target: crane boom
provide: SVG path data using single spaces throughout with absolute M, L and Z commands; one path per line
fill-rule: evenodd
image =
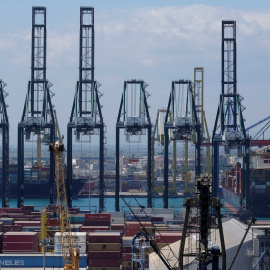
M 65 184 L 64 173 L 62 163 L 62 153 L 65 149 L 64 148 L 64 144 L 56 142 L 55 145 L 51 143 L 49 145 L 49 150 L 54 153 L 56 184 L 57 188 L 58 208 L 60 218 L 61 232 L 61 236 L 62 250 L 64 270 L 79 270 L 79 251 L 78 247 L 75 252 L 73 246 L 73 242 L 70 223 L 69 212 L 67 201 L 66 189 Z M 70 252 L 68 257 L 67 250 Z

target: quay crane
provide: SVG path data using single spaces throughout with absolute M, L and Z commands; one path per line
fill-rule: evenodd
M 73 242 L 71 230 L 69 214 L 65 184 L 64 173 L 62 165 L 62 154 L 64 150 L 64 144 L 56 142 L 54 146 L 53 142 L 49 144 L 49 151 L 54 152 L 55 170 L 56 184 L 57 188 L 58 208 L 60 219 L 61 235 L 62 249 L 64 270 L 79 270 L 79 249 L 74 250 L 73 246 Z M 69 257 L 66 253 L 67 250 L 69 250 Z

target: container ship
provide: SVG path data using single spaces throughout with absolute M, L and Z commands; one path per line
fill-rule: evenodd
M 47 199 L 48 197 L 50 187 L 49 180 L 50 174 L 50 170 L 49 166 L 37 167 L 34 166 L 30 167 L 25 167 L 24 172 L 24 194 L 25 198 L 30 199 Z M 17 164 L 9 164 L 9 179 L 10 181 L 9 198 L 17 198 L 18 187 L 17 186 Z M 81 189 L 84 185 L 88 179 L 80 178 L 73 179 L 72 194 L 72 198 L 78 198 L 78 195 Z M 2 172 L 1 174 L 2 168 L 0 168 L 0 194 L 2 194 Z
M 270 160 L 270 152 L 269 155 L 264 155 L 257 158 L 255 163 L 256 168 L 250 169 L 250 191 L 251 209 L 248 211 L 252 213 L 254 217 L 265 217 L 269 216 L 270 202 Z M 225 205 L 226 207 L 236 214 L 244 214 L 246 210 L 245 202 L 243 196 L 242 184 L 244 180 L 243 177 L 243 169 L 240 162 L 235 162 L 234 166 L 230 171 L 226 171 L 225 175 L 222 180 L 222 188 Z

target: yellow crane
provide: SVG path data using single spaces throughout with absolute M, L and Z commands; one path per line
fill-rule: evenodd
M 62 154 L 64 151 L 64 144 L 56 142 L 54 146 L 53 142 L 49 144 L 49 150 L 54 152 L 55 168 L 55 172 L 57 191 L 58 205 L 58 209 L 60 220 L 62 249 L 64 270 L 79 270 L 79 249 L 74 250 L 73 246 L 73 242 L 70 223 L 69 211 L 67 202 L 67 198 L 65 184 L 64 173 L 62 163 Z M 70 252 L 67 255 L 67 249 Z
M 155 154 L 155 142 L 157 142 L 161 145 L 164 145 L 164 126 L 163 128 L 164 122 L 164 118 L 163 120 L 161 119 L 163 114 L 166 114 L 167 110 L 168 109 L 158 109 L 157 114 L 156 120 L 152 134 L 151 143 L 151 154 L 152 170 L 151 174 L 152 184 L 152 190 L 156 192 L 162 192 L 164 191 L 164 187 L 156 187 L 154 186 L 155 170 L 155 162 L 154 158 Z M 168 189 L 170 193 L 175 194 L 176 192 L 176 142 L 174 139 L 173 144 L 173 187 Z M 171 137 L 171 133 L 169 129 L 169 138 Z M 171 114 L 169 114 L 169 118 L 171 118 Z

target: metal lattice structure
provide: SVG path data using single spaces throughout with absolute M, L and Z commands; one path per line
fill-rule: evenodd
M 80 7 L 80 40 L 79 63 L 79 81 L 77 81 L 76 90 L 70 118 L 67 128 L 67 194 L 69 207 L 72 207 L 72 182 L 73 178 L 72 167 L 72 142 L 73 138 L 72 130 L 75 130 L 76 141 L 82 141 L 82 136 L 87 136 L 90 138 L 91 135 L 99 135 L 100 172 L 99 179 L 100 177 L 99 188 L 99 212 L 103 212 L 104 208 L 104 130 L 105 126 L 103 120 L 100 101 L 101 94 L 98 89 L 100 85 L 94 78 L 94 11 L 94 7 Z
M 222 77 L 221 82 L 221 91 L 217 113 L 213 131 L 212 142 L 212 164 L 213 186 L 213 196 L 216 197 L 219 191 L 219 145 L 222 143 L 225 147 L 225 151 L 229 154 L 229 150 L 235 148 L 242 148 L 243 156 L 244 181 L 243 181 L 241 189 L 246 200 L 246 206 L 248 210 L 250 207 L 250 202 L 249 185 L 250 181 L 249 168 L 249 147 L 250 141 L 247 135 L 244 123 L 244 119 L 242 113 L 244 109 L 241 104 L 242 98 L 237 92 L 237 73 L 236 66 L 237 68 L 236 47 L 236 21 L 226 20 L 222 22 L 222 50 L 221 73 Z
M 0 82 L 0 131 L 2 135 L 2 207 L 9 207 L 9 121 L 7 113 L 7 104 L 6 106 L 5 99 L 7 95 L 8 95 L 4 89 L 6 85 L 1 79 Z
M 62 158 L 63 160 L 62 154 L 64 150 L 64 145 L 56 143 L 54 146 L 51 142 L 49 145 L 49 149 L 54 155 L 55 168 L 56 182 L 58 209 L 60 221 L 61 233 L 61 239 L 62 249 L 63 263 L 64 269 L 70 269 L 79 270 L 79 248 L 76 248 L 76 252 L 74 249 L 73 242 L 73 238 L 71 230 L 71 225 L 70 221 L 69 210 L 67 200 L 66 188 L 64 172 Z
M 211 263 L 212 265 L 212 269 L 219 269 L 226 270 L 226 253 L 225 244 L 222 226 L 221 213 L 221 206 L 220 199 L 212 196 L 212 185 L 211 187 L 212 179 L 208 176 L 206 177 L 196 177 L 196 197 L 190 198 L 186 198 L 185 202 L 186 210 L 182 236 L 179 253 L 179 269 L 181 270 L 186 269 L 186 266 L 195 258 L 198 262 L 198 269 L 207 269 L 207 265 Z M 218 230 L 221 246 L 221 253 L 219 247 L 211 245 L 211 234 L 214 230 Z M 190 241 L 194 237 L 190 236 L 195 233 L 193 232 L 196 231 L 195 236 L 196 242 L 187 243 L 189 247 L 186 247 L 186 237 Z M 191 209 L 196 210 L 196 215 L 191 218 Z M 219 268 L 219 257 L 222 256 L 222 268 Z M 187 262 L 184 262 L 185 258 Z
M 169 100 L 167 110 L 164 127 L 164 189 L 163 198 L 164 208 L 168 208 L 168 156 L 169 134 L 169 130 L 172 130 L 172 140 L 191 140 L 194 134 L 195 140 L 195 175 L 198 176 L 200 175 L 200 159 L 201 137 L 201 129 L 199 120 L 197 116 L 193 92 L 193 85 L 191 81 L 184 80 L 172 81 L 171 91 Z M 172 116 L 169 119 L 169 114 Z
M 147 152 L 148 154 L 147 159 L 147 207 L 152 207 L 152 194 L 151 187 L 152 189 L 151 176 L 151 131 L 152 127 L 151 125 L 151 121 L 148 109 L 147 99 L 149 95 L 146 91 L 147 84 L 141 80 L 131 80 L 124 82 L 124 88 L 121 100 L 116 126 L 116 176 L 115 199 L 115 210 L 120 212 L 119 205 L 120 183 L 120 166 L 119 161 L 120 153 L 120 129 L 124 129 L 125 131 L 127 141 L 130 141 L 131 136 L 137 136 L 144 135 L 147 129 Z M 135 96 L 138 89 L 139 92 L 138 99 Z
M 50 134 L 50 142 L 54 144 L 55 138 L 55 123 L 51 99 L 53 95 L 49 88 L 53 85 L 46 79 L 46 53 L 47 49 L 46 16 L 46 7 L 32 7 L 32 41 L 31 64 L 31 79 L 28 83 L 28 88 L 21 120 L 18 125 L 18 187 L 17 206 L 20 207 L 24 204 L 24 141 L 29 142 L 32 134 L 40 137 L 43 132 Z M 53 204 L 55 199 L 54 188 L 54 169 L 53 154 L 50 152 L 50 195 L 49 193 L 50 204 Z
M 164 125 L 165 117 L 167 110 L 168 109 L 158 109 L 156 120 L 153 128 L 151 142 L 151 167 L 152 171 L 151 174 L 152 184 L 152 188 L 153 192 L 162 192 L 164 191 L 164 187 L 155 187 L 155 142 L 158 142 L 158 144 L 163 146 L 164 148 Z M 173 144 L 173 187 L 168 189 L 168 191 L 175 195 L 176 193 L 176 142 L 174 139 Z M 170 115 L 169 113 L 169 117 L 170 119 Z M 164 114 L 164 118 L 162 117 Z M 170 139 L 170 135 L 169 133 L 169 137 Z
M 194 91 L 195 105 L 197 113 L 198 118 L 201 124 L 201 135 L 202 145 L 207 142 L 206 149 L 206 170 L 205 170 L 208 175 L 210 175 L 210 144 L 210 138 L 206 119 L 204 107 L 204 68 L 202 67 L 195 67 L 194 70 Z

